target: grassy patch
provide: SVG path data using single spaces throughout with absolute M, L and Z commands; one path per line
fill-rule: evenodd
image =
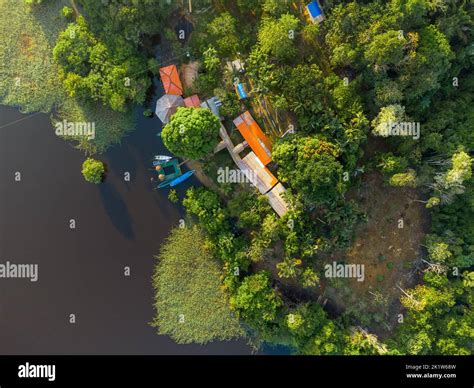
M 115 112 L 97 103 L 87 103 L 68 96 L 58 76 L 58 67 L 53 58 L 52 51 L 58 35 L 67 26 L 67 20 L 61 16 L 61 9 L 71 2 L 64 0 L 48 1 L 43 4 L 31 7 L 18 0 L 0 0 L 0 34 L 2 38 L 0 42 L 0 104 L 18 107 L 22 112 L 33 112 L 40 111 L 45 113 L 55 111 L 53 121 L 61 120 L 88 122 L 94 122 L 96 129 L 96 138 L 88 142 L 83 140 L 78 143 L 79 148 L 89 153 L 102 152 L 109 146 L 119 142 L 126 132 L 134 129 L 134 124 L 132 112 L 121 113 Z
M 65 120 L 73 122 L 91 122 L 95 124 L 96 134 L 95 139 L 87 141 L 84 138 L 71 140 L 77 140 L 77 147 L 89 154 L 100 153 L 104 152 L 109 146 L 119 143 L 123 136 L 128 132 L 133 130 L 136 124 L 134 119 L 135 115 L 131 111 L 124 113 L 114 111 L 103 106 L 99 103 L 85 102 L 80 102 L 72 98 L 68 97 L 58 105 L 56 114 L 53 117 L 53 122 L 58 121 Z
M 32 9 L 22 1 L 14 0 L 0 0 L 0 36 L 2 37 L 0 45 L 0 103 L 7 105 L 18 106 L 24 112 L 40 111 L 45 112 L 51 111 L 64 95 L 62 89 L 61 81 L 57 78 L 57 68 L 51 52 L 59 33 L 66 25 L 65 19 L 60 16 L 60 11 L 66 1 L 51 1 Z
M 153 278 L 153 284 L 155 291 L 155 301 L 156 315 L 152 325 L 158 329 L 159 334 L 171 336 L 176 342 L 182 344 L 195 342 L 203 344 L 215 340 L 227 340 L 241 336 L 243 332 L 236 317 L 232 313 L 228 301 L 228 296 L 222 289 L 220 279 L 222 275 L 221 265 L 216 261 L 205 247 L 205 235 L 196 227 L 189 228 L 175 228 L 161 248 Z

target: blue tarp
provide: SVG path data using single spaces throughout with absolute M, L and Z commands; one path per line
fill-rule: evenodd
M 237 86 L 237 92 L 239 96 L 240 99 L 244 99 L 248 98 L 248 96 L 246 92 L 243 84 L 241 83 L 240 82 Z
M 307 8 L 310 15 L 313 19 L 318 17 L 322 15 L 322 11 L 317 1 L 313 1 L 307 5 Z

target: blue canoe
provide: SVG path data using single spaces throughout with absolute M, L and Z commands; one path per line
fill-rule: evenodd
M 174 187 L 181 183 L 190 177 L 195 173 L 195 170 L 191 170 L 173 179 L 167 180 L 163 182 L 162 182 L 156 187 L 158 188 L 162 188 L 170 186 L 170 187 Z
M 171 180 L 166 181 L 162 182 L 156 187 L 159 188 L 163 188 L 169 186 L 171 182 Z
M 189 171 L 188 171 L 182 175 L 174 179 L 170 182 L 170 187 L 173 187 L 181 183 L 190 177 L 195 173 L 195 170 L 191 170 Z

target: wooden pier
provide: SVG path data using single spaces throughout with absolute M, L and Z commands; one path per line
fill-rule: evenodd
M 242 159 L 239 154 L 247 146 L 244 144 L 235 146 L 229 136 L 225 127 L 221 122 L 220 135 L 223 142 L 237 167 L 243 171 L 249 180 L 259 191 L 263 195 L 267 197 L 271 206 L 280 217 L 284 215 L 288 210 L 288 206 L 283 196 L 286 190 L 282 184 L 278 180 L 262 163 L 252 151 Z M 222 146 L 218 148 L 222 149 Z

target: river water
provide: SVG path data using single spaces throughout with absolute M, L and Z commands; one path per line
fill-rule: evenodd
M 139 116 L 138 129 L 100 158 L 106 162 L 109 170 L 106 182 L 98 186 L 86 183 L 80 172 L 84 155 L 54 134 L 48 115 L 42 114 L 25 115 L 10 107 L 0 106 L 0 262 L 39 264 L 39 279 L 36 283 L 25 279 L 0 279 L 0 354 L 248 354 L 252 352 L 244 340 L 212 343 L 207 345 L 177 345 L 167 336 L 158 336 L 149 323 L 153 318 L 153 292 L 151 281 L 154 263 L 153 256 L 172 227 L 178 223 L 182 210 L 168 201 L 166 192 L 153 191 L 150 182 L 150 158 L 164 150 L 160 138 L 156 136 L 160 121 Z M 179 186 L 179 193 L 197 182 L 192 179 Z M 124 277 L 124 266 L 131 267 L 131 277 Z M 125 182 L 122 175 L 130 171 L 131 181 Z M 76 229 L 70 229 L 70 219 L 75 219 Z M 70 324 L 70 314 L 75 314 L 76 323 Z M 16 172 L 21 173 L 21 181 L 14 180 Z

